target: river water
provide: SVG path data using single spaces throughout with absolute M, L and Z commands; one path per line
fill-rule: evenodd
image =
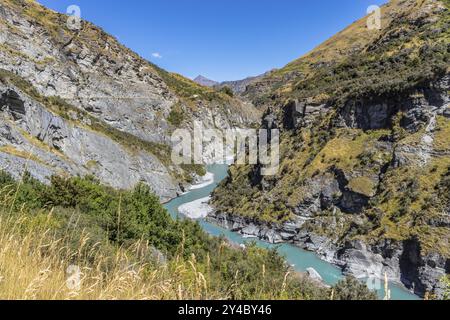
M 224 236 L 234 243 L 239 244 L 244 244 L 250 241 L 255 242 L 260 246 L 266 248 L 277 248 L 280 255 L 284 256 L 287 261 L 296 271 L 305 272 L 307 268 L 314 268 L 322 277 L 326 284 L 331 285 L 335 284 L 344 277 L 340 269 L 327 262 L 320 259 L 317 255 L 290 244 L 280 244 L 274 245 L 255 239 L 246 239 L 241 235 L 222 228 L 202 220 L 198 221 L 205 231 L 214 236 Z M 181 217 L 177 209 L 182 205 L 203 198 L 208 197 L 213 191 L 220 181 L 227 177 L 228 165 L 215 164 L 208 167 L 208 172 L 214 173 L 214 183 L 203 188 L 193 190 L 169 202 L 165 206 L 173 218 Z M 391 283 L 390 286 L 392 300 L 419 300 L 419 297 L 411 293 L 401 286 Z M 377 291 L 381 299 L 385 296 L 384 287 L 382 283 L 383 288 Z

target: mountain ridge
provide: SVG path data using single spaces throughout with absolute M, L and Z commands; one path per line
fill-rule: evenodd
M 209 87 L 213 87 L 219 84 L 219 82 L 209 79 L 201 75 L 198 75 L 193 81 L 203 86 Z
M 219 91 L 224 89 L 228 87 L 235 94 L 240 95 L 246 91 L 248 85 L 259 80 L 272 73 L 276 71 L 276 69 L 272 69 L 272 70 L 260 75 L 255 76 L 251 76 L 240 80 L 227 81 L 219 82 L 212 80 L 200 75 L 196 77 L 193 81 L 201 85 L 206 87 L 218 89 Z
M 230 81 L 226 81 L 222 82 L 215 87 L 221 88 L 228 87 L 236 94 L 241 95 L 247 90 L 247 86 L 260 80 L 276 71 L 278 69 L 273 69 L 260 75 L 248 77 L 241 80 Z

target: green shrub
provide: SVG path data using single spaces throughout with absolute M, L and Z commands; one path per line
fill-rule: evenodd
M 173 107 L 171 111 L 167 120 L 172 125 L 176 127 L 180 126 L 183 123 L 184 119 L 184 114 L 180 107 Z
M 356 278 L 352 277 L 346 277 L 333 287 L 334 293 L 334 300 L 378 300 L 376 293 L 369 290 L 365 284 L 360 282 Z
M 450 276 L 447 276 L 443 278 L 442 281 L 446 288 L 444 293 L 443 300 L 450 300 Z
M 221 92 L 231 97 L 234 97 L 234 93 L 232 89 L 228 86 L 225 86 L 221 88 L 220 91 Z

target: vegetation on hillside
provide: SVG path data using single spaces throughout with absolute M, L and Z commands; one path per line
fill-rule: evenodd
M 50 186 L 43 185 L 26 174 L 20 183 L 3 172 L 0 176 L 0 271 L 0 297 L 7 299 L 200 299 L 329 299 L 332 291 L 320 287 L 303 276 L 292 271 L 274 250 L 264 250 L 250 244 L 245 250 L 233 246 L 222 239 L 211 237 L 204 233 L 197 223 L 185 220 L 173 220 L 146 186 L 140 185 L 131 191 L 118 191 L 101 185 L 92 178 L 66 178 L 53 177 Z M 76 290 L 66 286 L 67 275 L 66 271 L 71 265 L 81 269 L 81 287 Z
M 366 210 L 362 210 L 358 215 L 348 214 L 339 210 L 332 212 L 325 210 L 303 226 L 311 231 L 337 240 L 358 238 L 370 241 L 386 238 L 400 241 L 417 237 L 421 243 L 423 252 L 439 252 L 450 258 L 448 243 L 450 235 L 447 228 L 439 222 L 444 218 L 443 214 L 450 206 L 449 177 L 450 165 L 448 131 L 450 121 L 441 117 L 437 117 L 437 126 L 432 148 L 443 153 L 433 158 L 424 166 L 387 167 L 395 161 L 395 146 L 391 148 L 384 141 L 393 139 L 394 131 L 384 130 L 365 131 L 358 129 L 336 129 L 332 131 L 323 131 L 320 125 L 300 130 L 294 137 L 288 137 L 284 133 L 280 156 L 282 161 L 278 175 L 264 178 L 264 188 L 255 182 L 254 172 L 252 166 L 234 166 L 229 169 L 230 175 L 214 192 L 213 203 L 220 212 L 228 212 L 251 218 L 259 222 L 279 225 L 292 219 L 298 205 L 309 199 L 312 179 L 323 179 L 335 180 L 336 170 L 353 178 L 348 181 L 347 190 L 371 199 Z M 414 135 L 407 135 L 395 145 L 410 145 Z M 338 202 L 342 195 L 336 193 L 334 201 Z M 329 225 L 333 220 L 337 227 L 330 229 Z M 419 132 L 417 136 L 420 142 L 423 132 Z
M 338 282 L 338 284 L 334 287 L 333 291 L 334 295 L 333 294 L 334 300 L 378 300 L 376 293 L 372 292 L 367 289 L 366 285 L 362 283 L 355 278 L 351 277 L 347 277 L 342 280 Z
M 450 300 L 450 276 L 448 276 L 444 278 L 443 281 L 446 287 L 446 289 L 443 299 L 446 300 Z
M 444 10 L 426 0 L 399 1 L 395 0 L 382 7 L 382 30 L 371 30 L 367 28 L 367 17 L 356 22 L 304 56 L 253 84 L 257 87 L 267 83 L 267 89 L 261 94 L 255 94 L 251 89 L 246 93 L 259 105 L 273 104 L 293 97 L 316 104 L 329 103 L 338 106 L 352 98 L 376 97 L 395 94 L 426 84 L 447 72 L 449 63 L 450 15 L 450 2 L 446 0 L 439 2 L 445 5 Z
M 434 252 L 450 258 L 450 234 L 445 214 L 450 206 L 448 187 L 450 121 L 448 117 L 436 116 L 436 127 L 431 131 L 430 158 L 422 166 L 420 158 L 429 119 L 416 119 L 417 127 L 414 131 L 405 129 L 406 110 L 388 110 L 387 115 L 379 114 L 389 118 L 386 125 L 379 129 L 373 130 L 341 121 L 348 105 L 361 106 L 360 117 L 365 117 L 363 106 L 377 104 L 397 107 L 405 101 L 422 101 L 425 92 L 436 90 L 437 81 L 447 74 L 450 57 L 450 1 L 392 1 L 383 8 L 383 29 L 374 31 L 366 28 L 366 18 L 358 21 L 304 57 L 269 75 L 255 84 L 258 88 L 268 83 L 264 92 L 256 92 L 255 102 L 269 107 L 267 113 L 276 118 L 281 129 L 280 170 L 276 176 L 260 177 L 256 166 L 232 166 L 230 176 L 214 193 L 213 202 L 220 212 L 240 215 L 262 223 L 279 225 L 291 220 L 300 211 L 320 207 L 302 227 L 309 232 L 329 237 L 339 244 L 351 239 L 359 239 L 371 243 L 388 239 L 395 241 L 419 239 L 422 254 Z M 318 113 L 309 122 L 292 128 L 283 126 L 287 102 L 296 100 L 305 104 Z M 318 195 L 335 180 L 341 182 L 338 191 L 317 203 L 311 195 Z M 343 192 L 361 201 L 364 206 L 350 209 L 342 205 Z M 401 150 L 406 150 L 406 165 L 396 164 Z M 253 94 L 250 87 L 248 94 Z

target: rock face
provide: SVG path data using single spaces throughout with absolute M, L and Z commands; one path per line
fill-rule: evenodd
M 247 218 L 241 216 L 239 208 L 226 208 L 225 214 L 221 205 L 217 211 L 208 218 L 221 226 L 248 236 L 254 236 L 271 243 L 289 242 L 316 253 L 325 260 L 342 268 L 344 272 L 363 279 L 372 277 L 382 279 L 386 273 L 390 281 L 403 284 L 420 296 L 431 292 L 441 297 L 446 290 L 441 281 L 449 272 L 450 257 L 434 247 L 427 250 L 422 249 L 423 238 L 408 237 L 404 240 L 380 239 L 373 239 L 368 243 L 361 241 L 343 241 L 339 237 L 351 240 L 353 231 L 358 234 L 371 227 L 372 223 L 364 214 L 382 214 L 375 204 L 383 192 L 389 176 L 402 168 L 426 168 L 437 159 L 444 162 L 443 170 L 448 170 L 450 163 L 450 148 L 436 149 L 435 138 L 436 128 L 429 129 L 434 125 L 434 117 L 438 116 L 442 124 L 449 125 L 443 116 L 449 107 L 449 97 L 446 91 L 449 87 L 445 85 L 440 93 L 440 98 L 434 101 L 422 98 L 410 104 L 407 100 L 403 100 L 409 107 L 393 114 L 381 105 L 358 106 L 357 109 L 371 112 L 358 120 L 358 116 L 349 116 L 348 103 L 335 120 L 338 126 L 360 130 L 386 129 L 391 127 L 394 116 L 400 112 L 405 113 L 402 121 L 405 131 L 418 135 L 418 142 L 413 145 L 395 142 L 384 137 L 377 140 L 372 147 L 366 146 L 367 155 L 377 153 L 377 157 L 367 156 L 372 159 L 365 161 L 366 152 L 358 157 L 363 161 L 351 170 L 346 169 L 338 162 L 330 165 L 328 169 L 305 179 L 299 191 L 301 200 L 291 204 L 290 209 L 294 215 L 288 223 L 267 223 L 258 219 L 258 216 Z M 269 121 L 263 122 L 263 127 L 282 127 L 296 130 L 305 125 L 305 113 L 296 111 L 297 103 L 290 103 L 284 109 L 284 116 L 279 117 L 272 114 Z M 449 235 L 448 212 L 448 197 L 441 195 L 439 200 L 444 204 L 444 213 L 439 213 L 427 223 L 430 232 L 444 230 L 444 239 Z M 270 195 L 281 189 L 282 184 L 278 181 L 265 182 L 266 178 L 262 178 L 255 170 L 251 175 L 254 186 Z M 420 185 L 411 184 L 411 192 L 419 192 Z M 448 75 L 436 83 L 448 83 Z M 318 230 L 326 230 L 324 235 L 319 234 Z M 431 143 L 423 137 L 431 136 Z M 298 118 L 291 117 L 295 112 Z M 435 210 L 442 210 L 438 205 Z M 342 235 L 338 230 L 345 230 Z
M 261 125 L 265 129 L 278 128 L 281 132 L 280 171 L 272 176 L 262 176 L 260 166 L 231 166 L 229 178 L 215 190 L 211 202 L 217 210 L 208 218 L 226 228 L 274 243 L 289 242 L 316 253 L 325 260 L 341 267 L 344 272 L 362 278 L 388 278 L 405 286 L 420 296 L 430 292 L 441 298 L 444 292 L 442 280 L 449 272 L 450 247 L 449 210 L 450 142 L 450 121 L 448 115 L 450 109 L 448 62 L 448 30 L 441 27 L 449 23 L 449 6 L 441 1 L 394 0 L 383 7 L 383 29 L 369 33 L 365 19 L 358 21 L 302 58 L 248 86 L 243 95 L 265 111 Z M 431 36 L 436 46 L 423 45 Z M 422 58 L 410 64 L 414 52 Z
M 410 132 L 417 132 L 420 128 L 417 126 L 425 123 L 429 123 L 430 119 L 436 114 L 443 115 L 447 112 L 449 103 L 449 96 L 443 93 L 449 86 L 449 76 L 441 78 L 435 82 L 432 88 L 425 88 L 418 94 L 413 96 L 395 97 L 385 97 L 381 99 L 374 99 L 366 101 L 348 101 L 339 113 L 342 126 L 362 129 L 364 131 L 391 128 L 393 125 L 392 121 L 399 112 L 403 113 L 400 125 Z
M 3 158 L 1 167 L 17 177 L 21 176 L 24 170 L 28 170 L 31 174 L 40 180 L 45 182 L 53 175 L 67 174 L 72 175 L 82 175 L 93 174 L 105 183 L 117 188 L 132 188 L 140 182 L 146 182 L 164 201 L 177 196 L 178 188 L 176 182 L 170 175 L 164 165 L 153 155 L 143 151 L 135 153 L 128 151 L 126 147 L 100 134 L 77 125 L 70 124 L 64 119 L 51 113 L 42 105 L 26 96 L 16 88 L 0 85 L 0 91 L 14 97 L 14 104 L 23 106 L 19 114 L 16 108 L 11 108 L 8 101 L 2 102 L 4 111 L 0 115 L 0 144 Z
M 119 43 L 112 37 L 90 23 L 81 20 L 80 29 L 72 30 L 67 27 L 68 17 L 49 10 L 32 1 L 3 1 L 0 10 L 0 107 L 1 156 L 0 168 L 4 167 L 18 178 L 26 165 L 31 174 L 43 181 L 48 181 L 50 174 L 86 175 L 93 174 L 103 182 L 117 188 L 131 188 L 139 182 L 147 182 L 164 201 L 174 197 L 181 191 L 179 186 L 190 173 L 170 162 L 171 133 L 176 129 L 192 130 L 194 121 L 200 120 L 205 128 L 227 129 L 237 126 L 245 126 L 257 120 L 259 115 L 250 104 L 222 96 L 212 90 L 207 91 L 181 76 L 171 74 L 146 61 Z M 197 94 L 188 97 L 179 90 L 190 86 Z
M 98 30 L 94 26 L 84 23 L 83 29 L 76 33 L 65 32 L 66 18 L 43 8 L 39 8 L 37 4 L 22 3 L 25 7 L 22 11 L 10 2 L 6 2 L 0 12 L 0 19 L 4 22 L 0 31 L 0 40 L 2 44 L 0 68 L 13 72 L 30 82 L 42 96 L 58 96 L 87 111 L 92 115 L 106 122 L 113 127 L 147 140 L 162 142 L 165 138 L 164 132 L 169 128 L 166 119 L 177 98 L 153 69 L 135 54 L 125 50 L 113 38 Z M 33 13 L 42 12 L 47 18 L 61 24 L 54 35 L 44 20 L 33 19 Z M 156 117 L 157 112 L 161 114 L 160 118 Z

